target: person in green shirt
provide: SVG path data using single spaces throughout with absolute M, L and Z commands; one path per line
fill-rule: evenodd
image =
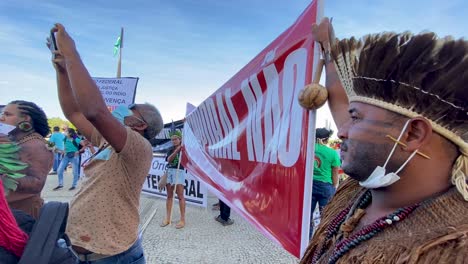
M 312 197 L 311 227 L 313 227 L 313 213 L 318 203 L 320 213 L 322 210 L 334 194 L 339 181 L 339 169 L 341 165 L 340 159 L 337 152 L 333 149 L 327 146 L 328 140 L 333 133 L 333 131 L 325 128 L 317 128 L 316 133 L 315 153 L 314 160 L 313 183 Z M 312 233 L 313 228 L 311 228 Z

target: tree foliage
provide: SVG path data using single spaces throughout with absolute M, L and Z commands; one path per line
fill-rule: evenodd
M 57 126 L 60 127 L 64 124 L 67 124 L 69 128 L 73 128 L 76 129 L 74 125 L 70 122 L 67 120 L 62 119 L 58 117 L 53 117 L 48 119 L 48 124 L 52 133 L 53 127 Z

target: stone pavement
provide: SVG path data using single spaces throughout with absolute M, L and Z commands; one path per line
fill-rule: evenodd
M 179 264 L 192 263 L 221 263 L 225 264 L 238 263 L 276 263 L 280 264 L 298 263 L 298 259 L 293 256 L 279 246 L 269 240 L 233 211 L 231 213 L 231 218 L 236 222 L 232 225 L 224 227 L 213 219 L 220 211 L 211 211 L 211 205 L 217 202 L 217 198 L 212 195 L 208 196 L 208 209 L 192 206 L 187 206 L 186 215 L 186 227 L 180 230 L 175 229 L 175 225 L 180 216 L 177 203 L 174 204 L 173 215 L 173 224 L 163 228 L 159 226 L 165 214 L 165 200 L 143 194 L 141 198 L 140 213 L 140 226 L 143 236 L 143 242 L 147 263 Z M 46 201 L 57 201 L 68 202 L 76 191 L 68 191 L 72 181 L 71 172 L 67 172 L 64 176 L 65 187 L 58 191 L 51 191 L 57 184 L 57 175 L 49 176 L 43 191 L 43 196 Z

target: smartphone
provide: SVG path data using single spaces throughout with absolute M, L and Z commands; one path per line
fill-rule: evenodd
M 55 32 L 51 32 L 50 35 L 50 41 L 51 41 L 50 45 L 51 43 L 50 47 L 51 51 L 57 51 L 58 49 L 57 50 L 57 45 L 55 37 Z

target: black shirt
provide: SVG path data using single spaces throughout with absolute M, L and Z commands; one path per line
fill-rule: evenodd
M 177 169 L 179 159 L 180 155 L 180 151 L 173 160 L 172 162 L 169 162 L 167 168 L 175 168 Z M 166 155 L 166 161 L 168 161 L 168 157 L 175 151 L 176 147 L 174 145 L 168 152 Z M 179 169 L 184 170 L 184 167 L 180 163 Z

